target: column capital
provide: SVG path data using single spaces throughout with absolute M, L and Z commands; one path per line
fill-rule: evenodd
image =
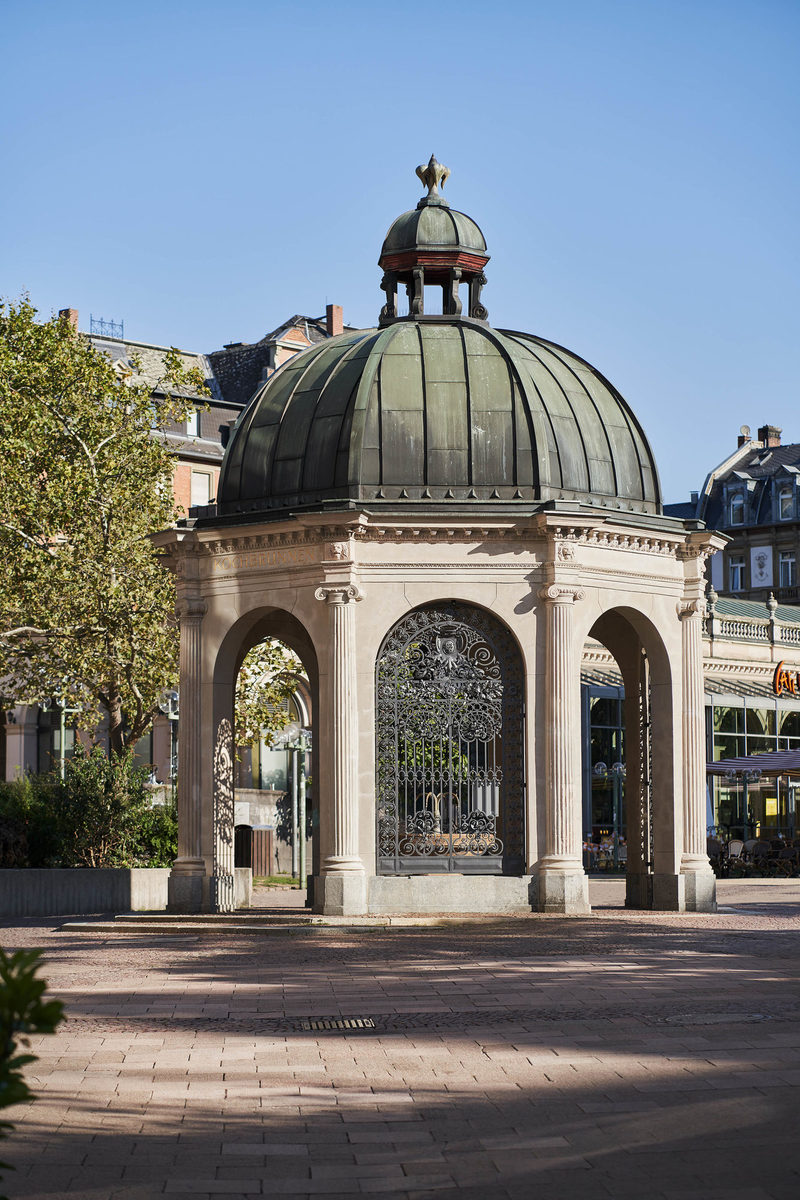
M 195 596 L 179 598 L 176 607 L 179 616 L 182 620 L 194 618 L 200 621 L 207 611 L 207 603 L 203 598 Z
M 539 589 L 538 596 L 543 601 L 555 604 L 571 604 L 583 600 L 585 596 L 585 590 L 579 587 L 551 583 Z
M 681 621 L 687 618 L 691 618 L 697 616 L 704 616 L 706 611 L 706 604 L 705 599 L 694 599 L 679 601 L 676 607 L 677 614 Z
M 357 602 L 363 599 L 363 592 L 355 584 L 331 584 L 318 587 L 315 592 L 315 597 L 326 602 L 330 605 L 343 605 L 352 602 Z

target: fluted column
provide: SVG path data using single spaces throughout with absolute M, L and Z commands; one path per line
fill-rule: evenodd
M 354 604 L 362 598 L 360 590 L 353 584 L 338 584 L 320 587 L 316 592 L 317 598 L 327 603 L 329 615 L 329 718 L 328 722 L 330 763 L 330 818 L 332 823 L 329 855 L 323 860 L 322 869 L 325 876 L 364 872 L 364 866 L 359 855 L 359 823 L 355 653 L 355 621 Z M 328 904 L 325 911 L 332 911 Z
M 706 745 L 702 647 L 702 621 L 705 602 L 696 599 L 679 604 L 678 612 L 681 622 L 682 694 L 682 755 L 683 845 L 680 872 L 686 876 L 686 907 L 691 910 L 714 910 L 715 885 L 706 850 Z
M 201 836 L 202 808 L 201 785 L 202 757 L 201 696 L 202 668 L 202 638 L 201 627 L 207 604 L 199 597 L 187 597 L 179 602 L 180 630 L 180 704 L 177 793 L 178 813 L 178 856 L 173 865 L 170 883 L 170 906 L 179 909 L 200 907 L 200 891 L 186 880 L 185 884 L 180 881 L 189 876 L 201 880 L 205 873 Z
M 581 734 L 577 666 L 573 643 L 573 607 L 585 595 L 581 589 L 553 584 L 540 590 L 539 596 L 545 603 L 546 622 L 546 778 L 545 801 L 545 851 L 538 868 L 538 906 L 541 911 L 588 912 L 588 886 L 582 863 L 580 766 L 579 751 Z

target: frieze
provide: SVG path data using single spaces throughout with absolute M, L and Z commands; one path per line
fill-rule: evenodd
M 212 560 L 212 574 L 217 575 L 226 575 L 251 570 L 255 570 L 278 566 L 291 566 L 318 563 L 320 558 L 320 545 L 288 545 L 236 550 L 232 552 L 215 555 Z
M 556 540 L 556 556 L 564 557 L 562 547 L 577 544 L 670 557 L 676 557 L 681 544 L 677 539 L 641 536 L 617 532 L 604 527 L 555 526 L 552 531 Z

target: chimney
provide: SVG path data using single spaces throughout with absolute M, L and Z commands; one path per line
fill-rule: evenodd
M 777 447 L 781 445 L 781 439 L 782 429 L 778 427 L 770 425 L 764 425 L 758 429 L 758 439 L 766 447 Z
M 68 322 L 71 327 L 73 332 L 78 333 L 78 328 L 79 314 L 77 309 L 69 308 L 59 310 L 58 316 Z
M 340 335 L 343 331 L 343 311 L 340 305 L 330 304 L 326 306 L 326 315 L 327 337 L 333 337 Z

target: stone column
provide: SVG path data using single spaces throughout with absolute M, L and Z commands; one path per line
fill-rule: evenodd
M 202 640 L 201 627 L 207 604 L 199 597 L 186 597 L 179 602 L 180 628 L 180 702 L 177 793 L 178 809 L 178 856 L 173 865 L 169 883 L 169 908 L 173 911 L 200 911 L 203 905 L 203 883 L 205 872 L 201 835 L 202 817 L 201 777 L 203 748 L 202 741 L 201 687 L 202 677 Z
M 715 878 L 711 869 L 706 849 L 706 743 L 702 648 L 702 624 L 704 605 L 702 600 L 696 599 L 679 604 L 678 609 L 682 630 L 682 748 L 683 848 L 680 873 L 685 876 L 685 904 L 688 911 L 716 911 Z
M 581 736 L 578 673 L 573 644 L 573 604 L 584 597 L 582 589 L 552 584 L 539 591 L 539 597 L 546 603 L 546 734 L 545 853 L 537 868 L 537 906 L 540 911 L 567 913 L 589 913 L 588 882 L 582 865 L 580 748 Z
M 333 915 L 353 915 L 366 910 L 365 871 L 359 852 L 358 746 L 355 656 L 355 622 L 354 603 L 362 599 L 362 592 L 352 583 L 322 586 L 315 592 L 317 599 L 327 602 L 329 614 L 329 663 L 327 731 L 328 740 L 330 801 L 327 807 L 331 823 L 330 852 L 322 863 L 321 905 L 324 912 Z

